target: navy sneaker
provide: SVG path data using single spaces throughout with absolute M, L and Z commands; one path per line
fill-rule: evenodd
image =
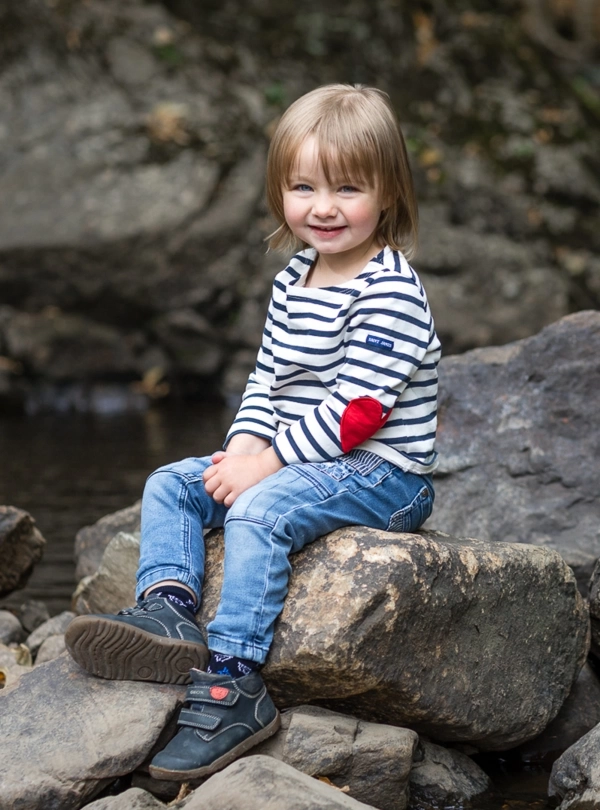
M 204 669 L 208 663 L 209 653 L 199 628 L 189 610 L 165 597 L 149 595 L 148 599 L 140 600 L 135 607 L 125 609 L 114 615 L 97 614 L 79 616 L 71 622 L 65 635 L 66 646 L 76 662 L 91 674 L 110 679 L 149 681 L 180 684 L 190 682 L 189 672 L 191 668 Z
M 203 778 L 225 767 L 241 755 L 276 732 L 280 726 L 280 715 L 273 703 L 258 672 L 253 672 L 239 679 L 191 670 L 192 685 L 187 690 L 185 702 L 192 705 L 181 710 L 178 723 L 181 727 L 165 749 L 154 757 L 149 768 L 152 777 L 165 780 L 180 781 Z

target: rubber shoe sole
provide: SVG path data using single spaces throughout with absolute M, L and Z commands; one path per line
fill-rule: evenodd
M 66 646 L 74 660 L 89 673 L 107 679 L 145 681 L 164 683 L 183 684 L 190 682 L 189 671 L 192 667 L 203 670 L 207 667 L 209 654 L 206 646 L 188 641 L 162 637 L 122 622 L 91 616 L 80 616 L 71 622 L 65 635 Z
M 153 778 L 169 781 L 184 781 L 204 778 L 224 768 L 249 750 L 277 732 L 281 724 L 281 719 L 279 711 L 273 721 L 262 729 L 243 741 L 209 765 L 194 769 L 186 770 L 171 770 L 150 765 L 149 770 L 150 774 Z

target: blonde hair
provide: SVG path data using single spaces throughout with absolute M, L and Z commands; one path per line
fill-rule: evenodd
M 310 135 L 315 138 L 320 162 L 328 183 L 342 176 L 346 180 L 364 183 L 378 190 L 386 204 L 376 231 L 378 238 L 392 248 L 400 250 L 409 258 L 415 253 L 418 229 L 418 208 L 404 139 L 387 95 L 378 89 L 355 85 L 334 84 L 317 88 L 295 101 L 283 115 L 272 138 L 267 161 L 266 191 L 268 205 L 279 226 L 268 238 L 270 247 L 280 250 L 296 249 L 305 245 L 297 239 L 285 221 L 282 193 L 290 181 L 301 146 Z

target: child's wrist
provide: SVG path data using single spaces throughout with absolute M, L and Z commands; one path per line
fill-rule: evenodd
M 266 475 L 271 475 L 283 468 L 284 464 L 280 460 L 272 446 L 270 446 L 260 453 L 261 459 Z
M 270 447 L 269 441 L 265 438 L 252 434 L 240 433 L 233 436 L 227 445 L 227 452 L 238 455 L 253 455 L 258 454 Z

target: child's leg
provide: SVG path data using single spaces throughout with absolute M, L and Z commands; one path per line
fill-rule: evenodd
M 145 486 L 142 502 L 140 560 L 137 575 L 136 595 L 138 599 L 167 581 L 176 582 L 186 587 L 195 595 L 197 606 L 200 602 L 204 570 L 205 549 L 202 530 L 223 525 L 227 509 L 213 500 L 205 491 L 202 477 L 205 470 L 212 463 L 210 457 L 186 459 L 160 468 L 150 475 Z
M 360 524 L 382 529 L 414 532 L 432 512 L 433 492 L 430 479 L 405 473 L 371 454 L 357 452 L 331 463 L 290 465 L 241 495 L 229 510 L 225 523 L 225 552 L 224 577 L 220 603 L 214 620 L 208 626 L 210 651 L 259 663 L 264 662 L 272 640 L 274 623 L 283 606 L 290 570 L 288 555 L 324 534 L 346 525 Z M 153 759 L 149 771 L 157 778 L 180 780 L 205 777 L 223 767 L 276 730 L 280 719 L 257 671 L 241 677 L 192 671 L 193 684 L 185 698 L 190 707 L 182 711 L 179 721 L 181 728 L 168 746 Z
M 330 463 L 290 465 L 241 495 L 229 510 L 225 522 L 225 550 L 224 577 L 219 607 L 215 618 L 207 627 L 210 651 L 241 657 L 262 664 L 265 660 L 272 640 L 274 623 L 283 607 L 291 567 L 287 556 L 321 536 L 346 525 L 364 525 L 382 530 L 415 531 L 430 515 L 433 502 L 433 490 L 430 479 L 407 473 L 371 454 L 357 451 L 341 459 Z
M 204 568 L 204 552 L 203 529 L 223 524 L 226 508 L 205 493 L 201 475 L 211 462 L 210 457 L 188 459 L 159 469 L 149 477 L 143 494 L 141 553 L 137 589 L 138 605 L 121 611 L 117 616 L 101 615 L 80 616 L 72 622 L 65 639 L 72 656 L 86 670 L 101 677 L 179 683 L 189 681 L 189 670 L 193 667 L 205 668 L 209 653 L 193 613 L 200 600 Z

